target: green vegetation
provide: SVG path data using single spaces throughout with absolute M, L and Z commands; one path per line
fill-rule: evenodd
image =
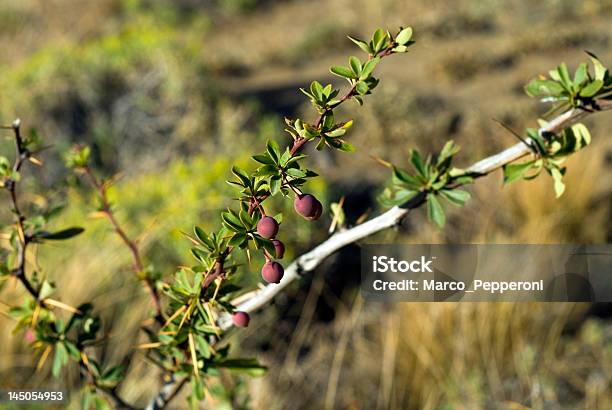
M 580 70 L 585 50 L 593 51 L 605 62 L 611 62 L 609 19 L 612 7 L 609 1 L 480 2 L 459 0 L 449 9 L 425 1 L 351 2 L 318 2 L 214 1 L 203 6 L 189 0 L 106 0 L 95 3 L 68 0 L 44 8 L 28 0 L 0 4 L 0 45 L 4 51 L 0 61 L 0 117 L 5 124 L 18 116 L 24 120 L 24 135 L 31 137 L 31 126 L 53 147 L 35 155 L 45 164 L 21 175 L 27 211 L 48 213 L 51 219 L 41 234 L 47 244 L 34 247 L 30 259 L 37 262 L 41 279 L 68 285 L 57 288 L 56 299 L 75 306 L 92 299 L 103 322 L 100 333 L 108 339 L 104 363 L 117 363 L 129 352 L 136 352 L 120 392 L 126 400 L 141 403 L 153 394 L 155 368 L 145 350 L 132 348 L 148 340 L 126 329 L 136 329 L 149 312 L 148 296 L 133 279 L 130 255 L 97 212 L 98 198 L 64 170 L 62 154 L 73 143 L 90 144 L 92 165 L 114 182 L 107 192 L 115 213 L 130 238 L 137 239 L 150 274 L 168 277 L 175 267 L 193 263 L 189 255 L 193 223 L 210 233 L 235 190 L 226 183 L 232 163 L 249 170 L 253 148 L 279 137 L 283 148 L 293 136 L 282 137 L 282 115 L 311 120 L 311 106 L 325 112 L 343 78 L 325 74 L 327 66 L 345 62 L 342 72 L 367 95 L 375 84 L 361 79 L 366 61 L 345 61 L 351 45 L 344 33 L 356 38 L 376 28 L 413 21 L 421 42 L 409 66 L 391 61 L 376 68 L 386 80 L 362 108 L 355 104 L 339 106 L 335 118 L 355 118 L 355 123 L 334 120 L 314 138 L 321 146 L 356 150 L 352 156 L 327 149 L 307 164 L 325 177 L 308 179 L 308 191 L 334 212 L 311 224 L 286 216 L 294 213 L 292 201 L 272 200 L 270 208 L 285 215 L 281 226 L 289 260 L 327 236 L 327 226 L 337 214 L 336 229 L 354 224 L 379 210 L 374 197 L 388 175 L 369 155 L 401 167 L 410 162 L 410 147 L 421 153 L 423 163 L 450 138 L 463 147 L 461 164 L 486 156 L 514 142 L 491 118 L 520 130 L 534 125 L 536 104 L 523 96 L 523 84 L 558 60 Z M 268 376 L 253 383 L 236 377 L 204 386 L 218 398 L 206 407 L 276 408 L 306 406 L 433 408 L 481 407 L 496 404 L 596 408 L 609 408 L 609 321 L 590 319 L 582 326 L 586 306 L 497 305 L 360 307 L 350 280 L 354 273 L 350 252 L 334 259 L 251 321 L 232 345 L 236 355 L 257 356 L 268 368 Z M 589 135 L 581 128 L 553 136 L 558 144 L 543 144 L 551 160 L 577 152 L 556 168 L 544 158 L 505 168 L 505 182 L 549 171 L 563 200 L 556 201 L 546 177 L 500 189 L 501 179 L 489 178 L 470 189 L 471 203 L 462 209 L 425 207 L 398 229 L 376 235 L 374 242 L 605 242 L 610 240 L 610 144 L 605 135 L 612 122 L 605 116 L 588 119 Z M 6 331 L 0 337 L 0 379 L 14 385 L 52 386 L 53 353 L 38 371 L 41 354 L 31 358 L 31 347 Z M 578 83 L 539 78 L 548 87 L 532 86 L 534 95 L 573 105 L 583 103 L 597 80 L 594 74 Z M 254 252 L 250 261 L 244 257 L 236 284 L 253 287 L 266 258 Z M 81 408 L 80 376 L 72 368 L 61 381 L 73 391 L 71 408 Z M 16 300 L 22 294 L 11 278 L 0 293 L 1 302 Z M 48 240 L 77 225 L 86 230 L 71 241 Z M 286 126 L 298 136 L 312 132 L 294 121 Z M 0 197 L 2 220 L 9 220 L 7 196 Z M 439 223 L 442 214 L 447 227 L 444 231 L 427 222 L 426 214 Z M 11 138 L 0 139 L 2 153 L 11 153 Z M 408 187 L 399 180 L 389 186 L 399 195 Z M 0 326 L 11 329 L 16 323 L 2 315 Z M 55 309 L 58 318 L 66 322 L 71 314 Z M 70 183 L 55 191 L 48 188 L 66 179 Z M 431 172 L 420 175 L 430 183 L 437 183 Z M 309 100 L 301 101 L 297 88 L 302 86 Z M 117 369 L 102 369 L 112 380 Z

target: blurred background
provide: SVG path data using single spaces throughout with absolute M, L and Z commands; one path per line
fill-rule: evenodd
M 546 108 L 524 95 L 522 86 L 564 60 L 573 69 L 587 58 L 584 49 L 596 53 L 608 67 L 612 62 L 612 1 L 446 0 L 284 0 L 0 0 L 0 123 L 20 117 L 26 129 L 34 128 L 53 147 L 44 153 L 45 169 L 29 171 L 22 201 L 43 205 L 48 201 L 65 204 L 57 226 L 83 225 L 87 230 L 78 239 L 38 248 L 36 265 L 59 284 L 59 299 L 74 306 L 93 299 L 110 344 L 98 353 L 103 362 L 116 362 L 142 338 L 138 326 L 148 311 L 148 297 L 130 273 L 130 256 L 103 220 L 89 217 L 95 206 L 93 194 L 63 168 L 62 153 L 74 143 L 91 143 L 98 175 L 120 175 L 111 193 L 118 217 L 131 235 L 140 239 L 148 263 L 168 280 L 178 264 L 191 264 L 188 241 L 180 234 L 198 224 L 207 229 L 217 229 L 219 210 L 228 205 L 231 189 L 224 181 L 233 162 L 251 168 L 250 155 L 263 150 L 266 138 L 288 143 L 282 119 L 285 114 L 310 119 L 314 114 L 299 89 L 315 79 L 343 86 L 327 69 L 359 52 L 345 35 L 365 37 L 378 27 L 414 26 L 417 43 L 408 54 L 386 59 L 376 70 L 382 82 L 361 108 L 354 103 L 344 105 L 341 114 L 356 121 L 349 135 L 358 152 L 348 154 L 324 152 L 309 159 L 309 167 L 323 175 L 309 187 L 329 204 L 344 196 L 348 223 L 382 211 L 375 199 L 389 173 L 369 156 L 374 155 L 406 167 L 409 148 L 434 151 L 450 137 L 463 147 L 458 165 L 467 165 L 516 142 L 491 119 L 503 121 L 518 131 L 533 125 Z M 271 370 L 258 379 L 225 377 L 212 387 L 224 396 L 205 404 L 209 408 L 302 409 L 501 409 L 612 409 L 612 319 L 609 306 L 559 303 L 412 303 L 394 304 L 366 303 L 359 297 L 358 244 L 340 252 L 277 298 L 272 306 L 253 316 L 253 326 L 233 334 L 234 353 L 258 357 Z M 612 115 L 600 114 L 586 120 L 594 138 L 592 145 L 569 160 L 566 194 L 556 201 L 549 176 L 504 187 L 499 173 L 480 180 L 470 189 L 474 197 L 463 210 L 449 209 L 447 228 L 438 232 L 418 210 L 397 229 L 369 238 L 367 242 L 458 243 L 606 243 L 611 241 Z M 49 365 L 36 372 L 37 359 L 20 333 L 12 334 L 14 322 L 3 314 L 0 320 L 0 387 L 69 387 L 73 394 L 69 408 L 80 408 L 78 371 L 73 369 L 59 381 L 51 378 Z M 326 238 L 330 213 L 314 224 L 304 224 L 286 217 L 287 262 Z M 159 374 L 139 353 L 120 394 L 129 401 L 144 404 L 159 383 Z M 11 281 L 0 293 L 0 312 L 17 303 L 22 290 Z M 257 262 L 243 271 L 245 284 L 259 281 Z M 0 141 L 3 156 L 13 153 L 11 135 L 5 132 Z M 11 221 L 7 198 L 0 197 L 2 223 Z M 186 402 L 179 396 L 170 408 L 186 408 Z M 292 206 L 278 202 L 273 205 L 279 212 Z

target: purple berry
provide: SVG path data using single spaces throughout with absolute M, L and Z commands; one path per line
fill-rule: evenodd
M 306 218 L 311 221 L 318 220 L 320 217 L 322 213 L 323 208 L 321 203 L 317 200 L 315 206 L 316 204 L 316 206 L 313 216 Z
M 275 219 L 269 216 L 265 216 L 257 223 L 257 231 L 260 236 L 267 239 L 271 239 L 275 237 L 279 230 L 279 226 Z
M 303 194 L 295 197 L 294 204 L 294 208 L 297 213 L 305 218 L 309 218 L 315 215 L 318 201 L 313 195 L 307 194 Z
M 273 261 L 267 261 L 262 268 L 261 273 L 264 280 L 269 283 L 279 283 L 284 275 L 284 270 L 281 264 L 277 262 Z
M 280 240 L 275 239 L 271 241 L 274 243 L 275 253 L 275 258 L 278 259 L 282 259 L 284 255 L 285 250 L 285 246 L 284 245 Z
M 250 317 L 248 313 L 241 311 L 237 311 L 233 313 L 232 318 L 234 324 L 238 327 L 247 327 L 250 321 Z

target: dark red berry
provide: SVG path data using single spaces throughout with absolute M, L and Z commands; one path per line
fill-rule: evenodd
M 250 317 L 248 313 L 241 311 L 237 311 L 233 313 L 232 318 L 234 324 L 238 327 L 247 327 L 250 321 Z
M 284 275 L 284 270 L 281 264 L 277 262 L 273 261 L 267 261 L 262 268 L 261 273 L 264 280 L 269 283 L 279 283 Z
M 282 259 L 284 255 L 285 249 L 284 245 L 280 240 L 275 239 L 271 241 L 274 243 L 275 252 L 275 258 L 278 259 Z
M 317 200 L 315 206 L 316 204 L 316 208 L 314 214 L 310 217 L 306 218 L 311 221 L 319 219 L 322 213 L 323 208 L 321 203 Z
M 260 236 L 267 239 L 271 239 L 275 237 L 279 230 L 279 226 L 275 219 L 269 216 L 265 216 L 257 223 L 257 231 Z
M 308 194 L 303 194 L 295 197 L 294 204 L 294 208 L 298 214 L 306 218 L 312 217 L 316 213 L 316 209 L 318 200 L 312 195 Z

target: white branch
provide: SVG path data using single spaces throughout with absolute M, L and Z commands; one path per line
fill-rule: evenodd
M 307 253 L 299 257 L 286 268 L 284 277 L 279 284 L 270 284 L 259 290 L 254 291 L 239 297 L 233 301 L 239 311 L 254 312 L 267 304 L 281 291 L 302 274 L 312 271 L 318 266 L 329 256 L 345 246 L 358 241 L 378 232 L 396 226 L 410 210 L 424 203 L 424 197 L 420 196 L 400 207 L 394 207 L 382 214 L 364 223 L 333 235 L 325 241 Z M 531 153 L 531 148 L 521 142 L 495 155 L 485 158 L 466 169 L 469 173 L 484 176 Z M 570 125 L 592 112 L 580 109 L 572 109 L 552 119 L 545 127 L 539 129 L 540 134 L 547 132 L 557 132 Z M 173 394 L 171 389 L 178 382 L 174 378 L 164 384 L 163 388 L 151 400 L 146 409 L 162 409 Z M 230 329 L 233 325 L 230 314 L 225 313 L 219 317 L 218 324 L 223 331 Z M 611 109 L 612 104 L 605 101 L 605 105 L 601 104 L 600 111 Z
M 307 253 L 299 257 L 286 268 L 284 277 L 279 284 L 269 284 L 262 289 L 251 292 L 246 300 L 244 295 L 235 300 L 241 300 L 236 307 L 238 311 L 253 312 L 267 304 L 281 291 L 302 274 L 312 271 L 329 256 L 345 246 L 358 241 L 378 232 L 392 227 L 398 224 L 412 208 L 419 206 L 424 202 L 424 198 L 421 196 L 400 207 L 396 206 L 382 214 L 366 222 L 349 229 L 333 235 L 325 241 Z M 531 153 L 531 148 L 522 142 L 516 144 L 497 154 L 479 161 L 467 168 L 468 173 L 484 176 Z M 539 129 L 540 134 L 557 132 L 569 126 L 590 113 L 584 110 L 574 108 L 554 118 L 545 126 Z M 225 331 L 233 326 L 230 314 L 226 313 L 220 316 L 217 324 Z M 611 109 L 610 105 L 605 105 L 602 109 Z

